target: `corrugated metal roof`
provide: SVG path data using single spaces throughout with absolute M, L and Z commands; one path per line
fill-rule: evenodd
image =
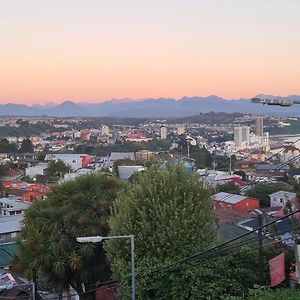
M 221 192 L 214 195 L 213 194 L 213 198 L 217 201 L 219 201 L 231 204 L 235 204 L 247 198 L 247 197 L 239 195 L 232 194 L 223 192 Z

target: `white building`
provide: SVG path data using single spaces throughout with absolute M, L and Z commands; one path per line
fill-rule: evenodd
M 78 169 L 82 168 L 82 158 L 87 155 L 81 154 L 47 154 L 45 158 L 45 161 L 57 161 L 61 160 L 62 161 L 74 171 L 78 170 Z
M 134 173 L 140 172 L 145 170 L 147 169 L 143 166 L 137 165 L 133 166 L 118 166 L 118 169 L 119 177 L 122 179 L 128 180 Z
M 6 216 L 19 215 L 23 215 L 25 211 L 30 205 L 30 204 L 22 202 L 21 201 L 10 198 L 0 198 L 0 216 Z
M 167 128 L 165 126 L 161 126 L 160 129 L 160 138 L 163 139 L 167 139 Z
M 102 125 L 101 130 L 101 135 L 103 135 L 104 137 L 104 135 L 108 136 L 110 133 L 109 127 L 106 125 Z
M 296 193 L 289 192 L 283 191 L 279 191 L 269 195 L 270 199 L 270 207 L 281 207 L 285 206 L 287 201 L 290 201 L 295 199 L 296 197 Z
M 29 178 L 33 178 L 37 176 L 38 175 L 46 175 L 47 170 L 48 166 L 48 163 L 40 163 L 34 166 L 30 167 L 29 167 L 25 169 L 25 175 L 31 177 Z
M 236 149 L 246 148 L 249 147 L 250 139 L 250 128 L 247 126 L 240 126 L 234 128 L 234 141 Z
M 177 134 L 180 135 L 184 134 L 185 132 L 185 126 L 183 125 L 181 125 L 177 127 Z

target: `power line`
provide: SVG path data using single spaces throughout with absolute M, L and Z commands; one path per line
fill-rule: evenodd
M 216 246 L 214 246 L 206 250 L 197 253 L 188 257 L 179 260 L 162 267 L 156 269 L 149 272 L 148 273 L 147 275 L 165 270 L 178 264 L 179 264 L 191 261 L 208 253 L 220 248 L 224 247 L 224 246 L 244 237 L 256 232 L 257 230 L 265 228 L 279 221 L 287 218 L 295 214 L 300 212 L 300 209 L 299 209 L 282 217 L 272 221 L 264 225 L 258 227 L 250 231 L 230 240 L 224 242 Z

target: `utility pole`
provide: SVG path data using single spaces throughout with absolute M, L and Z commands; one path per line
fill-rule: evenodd
M 259 258 L 258 256 L 259 262 L 259 283 L 262 287 L 264 283 L 263 273 L 264 269 L 263 260 L 263 235 L 262 231 L 263 221 L 263 213 L 258 209 L 256 209 L 255 212 L 257 213 L 258 223 L 258 238 L 259 254 Z

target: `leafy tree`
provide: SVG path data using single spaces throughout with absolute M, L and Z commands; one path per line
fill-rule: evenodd
M 242 177 L 242 181 L 243 179 L 245 182 L 246 179 L 246 175 L 245 171 L 241 170 L 236 170 L 238 171 L 234 171 L 234 174 L 238 175 Z
M 229 181 L 231 182 L 228 182 L 222 185 L 218 185 L 217 188 L 218 191 L 220 192 L 224 192 L 234 194 L 239 194 L 240 190 L 239 186 L 235 182 Z
M 200 183 L 196 175 L 187 173 L 182 166 L 176 165 L 168 171 L 152 168 L 136 177 L 133 184 L 129 185 L 127 189 L 120 192 L 113 207 L 113 213 L 109 223 L 112 235 L 134 234 L 136 246 L 136 259 L 138 273 L 143 274 L 149 271 L 209 247 L 214 241 L 216 237 L 213 212 L 213 204 L 211 198 L 211 192 Z M 181 271 L 180 276 L 166 275 L 167 278 L 159 276 L 138 278 L 137 292 L 140 299 L 193 299 L 187 297 L 199 282 L 197 276 L 189 281 L 189 271 Z M 125 284 L 123 295 L 129 294 L 130 286 L 128 279 L 130 272 L 130 249 L 128 241 L 119 240 L 106 242 L 106 248 L 112 261 L 114 278 Z M 169 285 L 164 286 L 167 280 Z M 162 285 L 164 287 L 162 295 Z
M 109 229 L 107 221 L 112 203 L 116 196 L 117 192 L 123 184 L 115 177 L 96 174 L 80 177 L 75 180 L 54 187 L 48 197 L 47 201 L 41 201 L 34 204 L 26 211 L 26 219 L 15 263 L 15 268 L 23 273 L 26 277 L 32 279 L 35 273 L 39 279 L 47 281 L 59 294 L 71 286 L 81 295 L 85 289 L 86 293 L 80 299 L 93 299 L 96 282 L 109 280 L 111 275 L 110 268 L 103 249 L 102 244 L 82 244 L 75 242 L 78 236 L 108 235 Z
M 1 139 L 0 142 L 0 153 L 12 153 L 16 152 L 17 148 L 15 143 L 8 143 L 10 142 L 6 139 Z
M 46 154 L 43 152 L 39 152 L 38 154 L 37 152 L 36 159 L 40 161 L 44 161 Z
M 20 153 L 30 153 L 34 151 L 32 142 L 31 141 L 29 138 L 27 138 L 23 140 L 20 148 Z
M 201 169 L 209 167 L 211 167 L 213 160 L 211 153 L 205 148 L 200 148 L 197 146 L 191 146 L 191 155 L 190 155 L 195 161 L 196 168 Z
M 261 206 L 265 207 L 269 207 L 270 205 L 270 200 L 269 195 L 273 193 L 281 190 L 285 190 L 288 191 L 289 187 L 286 185 L 279 184 L 263 183 L 257 183 L 248 191 L 246 193 L 247 196 L 256 198 L 260 200 L 260 202 Z
M 10 168 L 9 164 L 1 164 L 0 167 L 0 177 L 7 175 L 7 172 L 8 174 Z
M 63 162 L 64 161 L 59 160 L 57 161 L 51 161 L 49 164 L 48 170 L 48 174 L 51 176 L 55 176 L 63 174 L 65 174 L 70 171 L 70 167 Z

